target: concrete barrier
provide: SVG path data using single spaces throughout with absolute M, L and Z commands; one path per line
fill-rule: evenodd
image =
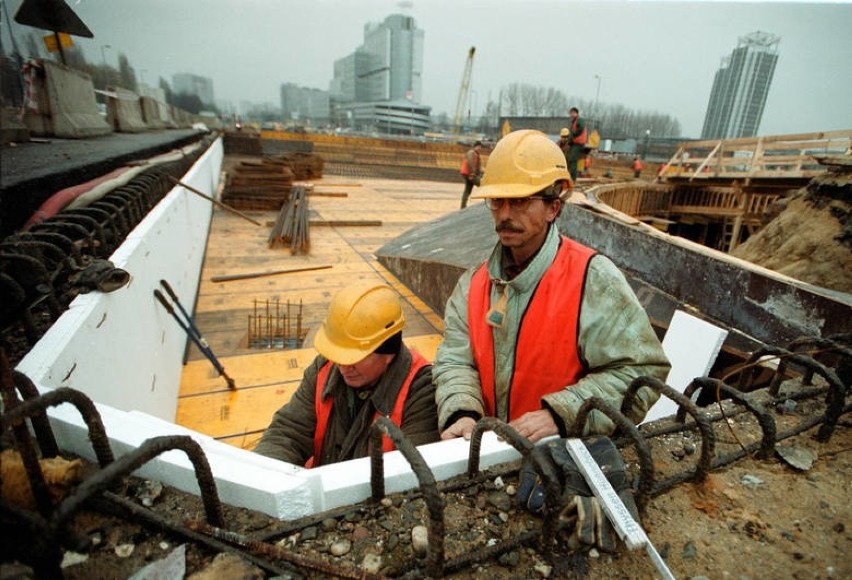
M 160 116 L 160 111 L 158 101 L 150 97 L 142 96 L 140 99 L 142 110 L 143 118 L 146 124 L 149 129 L 162 129 L 166 128 L 166 124 L 162 120 Z
M 126 89 L 111 86 L 108 90 L 107 101 L 108 121 L 115 131 L 126 133 L 132 133 L 144 131 L 148 129 L 142 114 L 142 109 L 139 96 L 135 93 Z
M 47 60 L 29 62 L 25 67 L 25 76 L 27 87 L 27 95 L 24 122 L 32 134 L 38 136 L 51 136 L 63 138 L 82 138 L 107 134 L 112 131 L 111 127 L 98 111 L 92 80 L 87 74 Z
M 178 126 L 172 116 L 171 111 L 171 107 L 166 103 L 162 101 L 156 101 L 157 105 L 158 116 L 160 121 L 164 127 L 169 128 L 177 128 Z

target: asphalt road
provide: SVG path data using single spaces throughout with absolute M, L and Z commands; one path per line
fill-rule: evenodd
M 134 134 L 114 133 L 98 137 L 74 140 L 49 138 L 3 146 L 0 150 L 0 239 L 17 230 L 40 205 L 55 192 L 64 188 L 91 180 L 132 161 L 150 157 L 196 141 L 204 133 L 189 129 L 179 129 L 147 132 Z

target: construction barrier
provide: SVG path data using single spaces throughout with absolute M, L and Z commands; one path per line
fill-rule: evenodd
M 174 120 L 171 113 L 171 109 L 169 105 L 162 101 L 156 101 L 157 105 L 158 117 L 163 126 L 167 128 L 177 128 L 177 125 Z
M 139 96 L 133 92 L 125 89 L 112 87 L 108 90 L 107 101 L 108 122 L 116 132 L 131 133 L 145 131 L 148 129 L 147 125 L 144 120 Z
M 64 138 L 82 138 L 107 134 L 111 132 L 111 127 L 98 111 L 92 78 L 87 74 L 48 60 L 32 60 L 24 65 L 25 89 L 25 109 L 24 122 L 34 136 L 50 136 Z
M 149 129 L 162 129 L 166 128 L 166 125 L 161 118 L 159 105 L 157 100 L 150 97 L 142 96 L 140 99 L 142 110 L 143 118 L 146 124 Z

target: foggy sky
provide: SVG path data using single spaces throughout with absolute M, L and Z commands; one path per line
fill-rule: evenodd
M 472 115 L 480 114 L 488 100 L 497 100 L 500 88 L 515 83 L 557 88 L 567 95 L 594 101 L 600 76 L 599 103 L 668 114 L 679 120 L 685 137 L 699 137 L 715 72 L 737 44 L 738 38 L 758 30 L 780 36 L 779 57 L 759 132 L 763 135 L 852 129 L 852 4 L 846 3 L 617 1 L 605 2 L 554 0 L 414 0 L 410 2 L 378 0 L 65 0 L 95 34 L 95 39 L 73 38 L 91 63 L 106 61 L 115 66 L 119 52 L 126 55 L 144 83 L 156 86 L 161 76 L 171 84 L 173 73 L 189 72 L 213 79 L 216 101 L 269 103 L 278 106 L 280 85 L 287 82 L 328 91 L 334 61 L 349 54 L 362 43 L 364 23 L 381 21 L 393 12 L 412 15 L 424 33 L 423 105 L 431 106 L 433 115 L 454 113 L 468 50 L 477 47 L 471 86 Z M 10 16 L 16 12 L 21 0 L 7 0 Z M 8 50 L 8 24 L 3 20 L 3 46 Z M 11 23 L 17 37 L 32 29 Z

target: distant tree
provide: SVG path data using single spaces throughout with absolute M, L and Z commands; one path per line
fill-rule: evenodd
M 643 138 L 648 129 L 654 137 L 679 137 L 681 133 L 681 125 L 675 118 L 658 112 L 640 111 L 630 109 L 620 104 L 606 104 L 598 103 L 574 96 L 568 96 L 559 89 L 536 86 L 519 83 L 514 83 L 502 88 L 497 102 L 488 101 L 480 126 L 482 131 L 498 131 L 499 116 L 546 117 L 565 117 L 567 123 L 569 107 L 577 107 L 591 129 L 597 129 L 601 135 L 611 138 Z
M 43 45 L 42 39 L 32 32 L 25 36 L 25 56 L 31 58 L 41 58 L 42 53 L 41 49 Z
M 174 105 L 173 100 L 173 94 L 170 86 L 167 80 L 160 76 L 159 81 L 159 88 L 162 89 L 165 96 L 165 102 L 169 104 Z
M 171 104 L 192 114 L 198 114 L 201 110 L 206 110 L 201 100 L 197 95 L 185 93 L 172 93 L 172 100 Z
M 81 49 L 76 45 L 62 50 L 64 55 L 66 65 L 72 68 L 86 72 L 88 72 L 89 66 Z M 57 59 L 59 59 L 58 52 L 57 53 Z
M 122 52 L 118 57 L 120 84 L 123 88 L 134 91 L 138 91 L 138 84 L 136 78 L 135 70 L 130 66 L 128 58 Z

